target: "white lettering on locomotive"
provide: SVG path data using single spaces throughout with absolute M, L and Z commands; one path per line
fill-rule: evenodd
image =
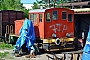
M 67 25 L 59 23 L 61 24 L 58 24 L 58 23 L 56 24 L 51 25 L 48 27 L 53 28 L 51 29 L 55 32 L 53 33 L 56 33 L 56 31 L 63 32 L 64 30 L 68 30 L 68 29 Z M 61 29 L 61 27 L 62 27 L 62 28 Z

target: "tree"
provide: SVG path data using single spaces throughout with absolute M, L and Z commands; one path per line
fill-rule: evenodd
M 19 11 L 23 11 L 25 15 L 25 18 L 28 17 L 28 13 L 29 9 L 28 11 L 24 6 L 23 8 L 23 4 L 19 1 L 21 0 L 1 0 L 0 3 L 0 10 L 14 10 Z
M 33 9 L 41 8 L 39 7 L 42 6 L 45 8 L 46 8 L 50 7 L 48 8 L 53 7 L 55 8 L 56 7 L 61 7 L 57 5 L 60 4 L 62 4 L 63 7 L 63 3 L 67 3 L 68 1 L 72 1 L 70 0 L 36 0 L 36 2 L 34 2 L 33 6 L 34 4 Z
M 51 6 L 51 1 L 53 0 L 42 0 L 42 3 L 46 5 L 46 6 L 50 8 Z
M 33 9 L 38 9 L 39 8 L 37 3 L 35 2 L 34 1 L 32 8 Z
M 27 18 L 28 18 L 28 15 L 29 9 L 22 9 L 24 10 L 20 10 L 24 12 L 24 17 Z
M 44 7 L 49 8 L 47 7 L 51 8 L 49 7 L 55 7 L 55 3 L 56 4 L 60 1 L 58 0 L 40 0 L 42 1 L 38 0 L 40 1 L 36 0 L 36 3 L 42 5 Z

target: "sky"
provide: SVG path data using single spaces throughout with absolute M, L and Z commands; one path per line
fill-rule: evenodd
M 32 3 L 36 1 L 37 0 L 21 0 L 21 3 Z

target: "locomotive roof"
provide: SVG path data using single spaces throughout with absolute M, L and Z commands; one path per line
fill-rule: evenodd
M 70 9 L 75 11 L 73 12 L 86 12 L 90 11 L 90 8 L 83 8 L 79 9 Z
M 60 9 L 58 8 L 48 8 L 46 9 L 38 9 L 30 10 L 29 13 L 30 13 L 37 12 L 35 13 L 40 12 L 45 12 L 45 10 L 50 9 Z M 62 9 L 67 9 L 65 8 L 59 8 Z
M 44 11 L 48 9 L 35 9 L 33 10 L 28 11 L 31 12 L 46 12 Z

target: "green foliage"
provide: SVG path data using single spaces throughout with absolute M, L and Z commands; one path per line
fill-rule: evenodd
M 1 0 L 1 4 L 0 2 L 1 8 L 0 9 L 3 10 L 18 10 L 20 7 L 20 0 Z
M 19 1 L 21 0 L 1 0 L 0 3 L 0 10 L 10 10 L 23 11 L 25 13 L 24 17 L 27 18 L 28 16 L 27 10 L 28 12 L 29 10 L 28 11 L 24 6 L 23 8 L 23 4 Z
M 13 49 L 15 47 L 11 45 L 9 45 L 11 44 L 0 43 L 0 49 Z
M 34 1 L 32 8 L 34 9 L 38 9 L 38 4 L 35 2 Z
M 28 18 L 28 13 L 30 9 L 22 9 L 21 11 L 25 12 L 24 13 L 24 17 L 27 18 Z
M 36 5 L 37 7 L 38 6 L 42 4 L 44 8 L 45 8 L 49 7 L 48 3 L 49 5 L 50 3 L 50 7 L 53 7 L 60 8 L 59 4 L 68 3 L 66 2 L 71 2 L 71 0 L 36 0 L 36 3 L 39 5 Z M 35 6 L 35 3 L 34 6 L 35 8 L 32 9 L 37 9 Z M 49 1 L 50 1 L 51 2 L 49 2 Z
M 36 1 L 37 5 L 33 4 L 35 8 L 32 9 L 37 9 L 37 7 L 42 6 L 45 8 L 52 7 L 56 6 L 54 5 L 56 4 L 60 1 L 58 0 L 36 0 L 37 2 Z
M 9 52 L 7 52 L 1 53 L 0 51 L 0 58 L 3 58 L 7 56 L 8 53 L 9 55 Z

